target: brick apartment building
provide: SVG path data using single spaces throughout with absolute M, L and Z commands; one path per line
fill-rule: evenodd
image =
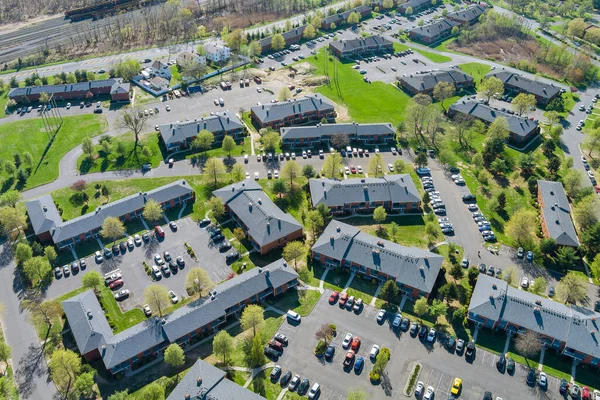
M 362 124 L 352 123 L 320 124 L 314 126 L 281 128 L 280 132 L 283 146 L 290 147 L 307 147 L 323 145 L 329 146 L 332 139 L 337 136 L 343 136 L 349 144 L 351 142 L 356 142 L 363 145 L 368 144 L 386 143 L 395 141 L 396 132 L 393 126 L 389 123 Z
M 295 99 L 277 103 L 257 105 L 250 108 L 252 122 L 260 128 L 270 127 L 276 129 L 287 126 L 307 124 L 313 122 L 319 122 L 324 118 L 329 121 L 335 121 L 335 112 L 334 105 L 331 101 L 319 94 L 312 94 L 299 99 Z
M 98 97 L 110 97 L 112 101 L 129 101 L 130 84 L 125 82 L 120 78 L 112 78 L 108 79 L 68 84 L 36 86 L 31 86 L 23 88 L 14 88 L 9 91 L 8 97 L 20 104 L 26 104 L 38 102 L 41 94 L 43 92 L 54 96 L 55 101 L 80 100 L 86 100 Z
M 459 25 L 459 23 L 448 19 L 442 19 L 432 23 L 417 27 L 409 31 L 410 39 L 425 44 L 432 44 L 440 41 L 450 36 L 454 27 Z
M 303 38 L 304 31 L 306 28 L 306 24 L 281 34 L 283 36 L 285 43 L 285 47 L 290 45 L 299 43 Z M 259 44 L 261 47 L 261 53 L 268 53 L 272 48 L 272 35 L 259 40 Z
M 458 91 L 473 88 L 474 84 L 473 78 L 465 73 L 458 69 L 451 69 L 427 73 L 425 74 L 412 74 L 408 76 L 403 76 L 399 82 L 399 86 L 409 94 L 411 95 L 415 95 L 420 93 L 432 96 L 435 86 L 440 82 L 447 82 L 453 84 L 457 92 Z
M 571 218 L 571 210 L 569 202 L 562 183 L 553 181 L 538 180 L 538 202 L 541 212 L 541 216 L 540 220 L 543 234 L 547 238 L 553 238 L 559 246 L 570 246 L 575 247 L 579 246 L 579 242 L 575 228 Z
M 339 58 L 349 58 L 357 56 L 378 54 L 379 53 L 389 53 L 393 52 L 393 43 L 387 39 L 386 39 L 381 36 L 374 35 L 355 39 L 344 39 L 337 41 L 329 42 L 329 49 Z
M 548 103 L 562 94 L 561 88 L 553 83 L 548 83 L 532 79 L 516 73 L 507 71 L 500 71 L 498 72 L 490 73 L 486 75 L 486 78 L 494 76 L 499 79 L 504 85 L 505 93 L 513 95 L 516 95 L 523 92 L 534 95 L 538 105 L 543 106 L 547 105 Z

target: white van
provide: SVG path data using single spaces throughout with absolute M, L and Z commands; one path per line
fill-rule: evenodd
M 301 320 L 301 316 L 296 312 L 292 310 L 288 310 L 287 313 L 287 318 L 295 322 L 300 322 Z

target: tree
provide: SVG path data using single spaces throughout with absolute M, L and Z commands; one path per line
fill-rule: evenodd
M 305 29 L 303 33 L 303 37 L 308 40 L 314 39 L 316 35 L 316 30 L 314 25 L 310 24 L 308 24 Z
M 240 321 L 243 330 L 247 330 L 252 329 L 254 338 L 256 337 L 257 331 L 261 329 L 261 328 L 264 323 L 264 309 L 260 305 L 252 304 L 246 307 L 242 313 Z
M 165 389 L 163 385 L 156 382 L 153 382 L 146 386 L 145 386 L 140 395 L 140 397 L 146 400 L 165 400 Z
M 156 309 L 161 318 L 163 314 L 163 310 L 167 308 L 171 303 L 167 288 L 165 286 L 158 284 L 150 284 L 144 291 L 144 298 L 145 302 L 149 305 L 152 310 Z
M 532 285 L 531 284 L 530 290 L 531 292 L 539 295 L 545 293 L 547 285 L 547 281 L 542 276 L 535 278 Z
M 185 284 L 186 290 L 191 294 L 195 294 L 201 297 L 207 293 L 213 288 L 213 284 L 208 274 L 202 267 L 191 268 L 186 277 Z
M 445 113 L 446 110 L 444 105 L 444 101 L 449 98 L 450 98 L 454 95 L 456 91 L 455 86 L 451 83 L 443 81 L 439 81 L 435 86 L 433 92 L 433 96 L 437 101 L 441 102 L 442 107 Z
M 227 360 L 234 349 L 233 339 L 226 330 L 222 330 L 214 337 L 212 343 L 213 351 L 215 355 L 223 358 L 223 364 L 227 364 Z
M 141 65 L 139 62 L 129 59 L 131 60 L 126 60 L 119 63 L 114 67 L 116 76 L 121 78 L 125 81 L 129 81 L 137 75 L 138 75 L 141 69 Z
M 381 230 L 381 224 L 387 217 L 387 213 L 384 207 L 380 206 L 375 209 L 373 213 L 373 217 L 374 221 L 378 223 L 379 227 L 379 230 Z
M 289 180 L 290 189 L 290 193 L 293 194 L 294 192 L 294 180 L 298 178 L 301 174 L 301 168 L 296 161 L 291 160 L 286 162 L 281 170 L 281 174 L 282 178 Z
M 342 164 L 342 157 L 338 152 L 334 152 L 329 154 L 325 160 L 323 168 L 323 175 L 328 178 L 331 179 L 335 178 L 338 174 Z
M 131 108 L 125 108 L 121 110 L 121 114 L 119 124 L 122 128 L 131 130 L 133 132 L 135 141 L 134 146 L 134 151 L 136 151 L 140 138 L 143 129 L 144 129 L 149 116 L 145 114 L 143 110 L 139 107 L 133 107 Z
M 567 170 L 565 174 L 563 175 L 562 180 L 565 190 L 569 197 L 574 198 L 579 192 L 583 185 L 584 180 L 584 176 L 582 171 L 571 167 L 571 168 Z
M 166 349 L 164 353 L 164 361 L 168 364 L 172 366 L 173 368 L 178 369 L 185 364 L 185 355 L 183 349 L 176 343 L 171 343 Z
M 587 27 L 587 25 L 583 18 L 577 18 L 575 19 L 574 19 L 568 23 L 568 35 L 571 36 L 582 38 L 584 37 L 585 31 Z
M 413 13 L 413 9 L 410 5 L 406 10 L 405 13 L 407 16 L 411 16 Z
M 26 243 L 18 243 L 16 247 L 15 254 L 15 259 L 19 262 L 17 263 L 21 264 L 25 262 L 33 257 L 33 252 L 31 247 Z
M 255 335 L 252 339 L 250 353 L 248 360 L 251 367 L 256 367 L 264 365 L 265 361 L 265 358 L 263 346 L 260 335 Z
M 0 345 L 0 361 L 4 362 L 8 361 L 11 357 L 12 352 L 11 348 L 8 344 L 1 340 Z
M 553 238 L 545 238 L 540 241 L 539 249 L 540 247 L 540 252 L 545 255 L 551 255 L 556 251 L 557 247 L 557 243 L 555 239 Z
M 108 400 L 128 400 L 129 396 L 128 391 L 126 388 L 125 390 L 113 393 L 113 394 L 108 397 Z
M 191 145 L 192 149 L 196 150 L 205 151 L 209 149 L 214 141 L 214 137 L 213 133 L 207 130 L 203 129 L 199 133 L 193 140 Z
M 348 391 L 347 400 L 367 400 L 368 398 L 367 393 L 361 388 L 355 388 L 357 389 L 352 389 Z
M 94 381 L 95 371 L 93 372 L 85 372 L 80 375 L 76 380 L 74 388 L 75 393 L 81 397 L 85 398 L 89 398 L 93 396 L 94 392 L 94 386 L 95 382 Z
M 225 208 L 222 199 L 219 197 L 211 197 L 208 202 L 209 203 L 209 207 L 212 211 L 212 215 L 216 218 L 220 218 L 224 213 L 225 212 Z
M 227 153 L 229 158 L 231 158 L 231 153 L 235 148 L 236 144 L 234 139 L 231 136 L 227 135 L 223 138 L 222 145 L 222 150 Z
M 278 197 L 280 197 L 288 191 L 286 182 L 282 179 L 275 179 L 272 184 L 272 190 L 274 194 Z
M 113 241 L 119 238 L 124 236 L 125 230 L 124 226 L 120 219 L 116 217 L 109 216 L 105 219 L 99 234 L 104 238 Z
M 385 9 L 389 9 L 393 7 L 394 5 L 394 1 L 392 0 L 384 0 L 382 4 L 382 7 Z
M 332 22 L 329 27 L 331 31 L 332 30 L 335 30 L 337 27 L 335 23 L 333 22 Z
M 385 282 L 381 288 L 379 294 L 379 298 L 389 303 L 395 302 L 399 300 L 400 291 L 395 281 L 390 279 Z
M 417 155 L 416 159 L 415 157 L 415 162 L 419 168 L 423 168 L 423 167 L 427 166 L 428 162 L 428 158 L 426 154 L 423 152 L 419 152 Z
M 390 223 L 389 230 L 389 235 L 393 242 L 394 241 L 396 240 L 396 237 L 399 231 L 399 227 L 397 223 L 393 221 Z
M 142 214 L 143 218 L 151 222 L 159 221 L 162 217 L 162 207 L 157 201 L 153 199 L 149 199 L 144 206 Z
M 106 185 L 102 185 L 101 190 L 101 195 L 105 197 L 107 200 L 108 201 L 110 193 L 110 191 Z
M 592 194 L 583 198 L 576 203 L 574 209 L 574 218 L 578 225 L 579 225 L 580 229 L 584 231 L 598 222 L 599 220 L 600 201 L 598 199 L 596 195 Z
M 248 52 L 250 57 L 258 56 L 261 54 L 262 50 L 260 43 L 258 41 L 254 40 L 255 41 L 251 41 L 248 46 Z
M 47 104 L 50 100 L 50 95 L 46 92 L 41 92 L 39 98 L 39 102 L 42 104 Z
M 447 313 L 448 307 L 446 304 L 441 301 L 437 299 L 434 299 L 431 306 L 429 308 L 429 314 L 435 318 L 437 319 L 437 317 L 445 315 Z
M 209 158 L 204 165 L 203 172 L 207 175 L 212 178 L 213 183 L 213 187 L 217 187 L 219 175 L 226 173 L 226 169 L 222 160 L 218 158 Z
M 502 82 L 497 78 L 493 76 L 485 79 L 478 85 L 477 92 L 484 97 L 488 101 L 493 97 L 497 95 L 501 96 L 504 92 L 504 86 Z
M 264 148 L 271 151 L 275 149 L 280 142 L 280 136 L 278 133 L 273 131 L 270 131 L 265 134 L 261 136 L 261 143 L 263 144 Z
M 311 239 L 316 242 L 317 237 L 322 231 L 324 225 L 324 221 L 322 216 L 319 211 L 315 210 L 310 210 L 312 211 L 307 212 L 305 217 L 305 221 L 304 221 L 306 228 L 310 229 L 311 235 Z
M 287 86 L 283 86 L 278 93 L 278 101 L 280 102 L 284 102 L 292 98 L 293 97 L 291 92 L 290 90 Z
M 331 324 L 327 323 L 323 323 L 316 331 L 315 334 L 315 338 L 319 341 L 323 341 L 327 346 L 334 336 L 334 332 Z
M 294 268 L 297 272 L 298 268 L 297 265 L 297 261 L 305 257 L 307 249 L 305 245 L 300 241 L 293 241 L 288 243 L 287 243 L 283 251 L 283 258 L 288 262 L 294 262 Z
M 541 350 L 542 344 L 540 340 L 540 336 L 536 332 L 532 330 L 528 330 L 523 333 L 519 333 L 515 340 L 515 347 L 519 354 L 525 357 L 527 363 L 529 366 L 528 359 L 535 357 Z
M 274 34 L 271 40 L 271 46 L 272 50 L 277 51 L 282 50 L 286 45 L 284 37 L 280 34 Z
M 331 209 L 324 203 L 320 203 L 316 208 L 316 209 L 322 217 L 325 222 L 330 217 L 331 213 Z
M 33 163 L 33 157 L 30 152 L 24 152 L 23 155 L 23 163 L 27 168 L 31 168 Z
M 537 104 L 535 96 L 532 94 L 520 93 L 516 96 L 515 96 L 511 104 L 516 112 L 521 116 L 525 112 L 531 109 L 531 108 L 535 108 L 536 104 Z
M 92 289 L 96 292 L 103 286 L 104 280 L 102 276 L 99 272 L 95 271 L 89 271 L 83 275 L 82 279 L 82 283 L 83 287 Z
M 232 167 L 231 172 L 231 178 L 233 182 L 239 182 L 244 180 L 245 178 L 245 170 L 243 166 L 237 163 Z
M 13 207 L 14 207 L 22 200 L 22 196 L 20 192 L 16 190 L 9 190 L 0 196 L 0 207 L 8 206 Z
M 571 271 L 564 276 L 558 283 L 556 287 L 556 297 L 561 301 L 571 304 L 577 304 L 577 302 L 581 302 L 587 299 L 587 282 L 586 278 Z
M 66 350 L 59 349 L 53 353 L 48 366 L 53 380 L 58 390 L 64 398 L 70 398 L 73 387 L 77 378 L 81 371 L 81 360 L 79 356 L 71 350 L 65 349 Z
M 57 257 L 57 253 L 54 247 L 50 245 L 44 248 L 44 255 L 51 265 L 53 264 Z
M 21 304 L 22 308 L 29 312 L 29 320 L 34 325 L 44 324 L 48 326 L 48 330 L 47 334 L 49 333 L 52 326 L 53 326 L 54 320 L 62 315 L 63 311 L 61 304 L 55 300 L 44 301 L 44 294 L 40 291 L 32 291 L 27 298 L 23 300 Z
M 429 306 L 427 302 L 427 298 L 423 297 L 420 297 L 417 301 L 416 299 L 413 309 L 415 313 L 418 317 L 421 317 L 427 313 L 429 309 Z
M 239 249 L 241 252 L 242 247 L 242 243 L 241 243 L 246 237 L 245 233 L 244 232 L 240 227 L 235 227 L 237 228 L 234 228 L 233 234 L 236 240 L 238 241 L 239 245 Z
M 5 232 L 9 233 L 16 229 L 19 234 L 22 226 L 26 225 L 27 219 L 24 210 L 18 208 L 8 207 L 2 207 L 0 210 L 0 223 L 4 228 Z
M 82 141 L 82 145 L 81 143 L 83 153 L 87 158 L 91 158 L 93 154 L 93 146 L 91 138 L 87 135 Z
M 506 227 L 506 231 L 509 237 L 517 244 L 523 247 L 532 244 L 535 239 L 535 231 L 537 216 L 534 210 L 520 209 L 513 213 Z
M 598 223 L 587 228 L 583 233 L 581 237 L 581 241 L 583 246 L 585 250 L 588 254 L 595 254 L 600 253 L 600 224 Z
M 555 261 L 558 266 L 564 270 L 571 268 L 576 264 L 579 259 L 577 255 L 575 250 L 571 247 L 562 247 L 556 252 Z
M 40 256 L 36 256 L 29 259 L 23 263 L 23 271 L 25 275 L 31 284 L 34 284 L 45 279 L 51 271 L 50 265 L 46 259 Z
M 302 171 L 302 175 L 308 179 L 312 178 L 315 174 L 314 168 L 311 164 L 307 164 L 303 166 Z
M 400 159 L 398 159 L 394 161 L 394 170 L 398 173 L 403 173 L 406 167 L 406 165 L 404 161 Z
M 348 17 L 347 19 L 347 23 L 350 25 L 354 25 L 360 22 L 360 17 L 361 17 L 360 13 L 355 12 L 351 12 Z
M 383 166 L 384 168 L 383 160 L 381 154 L 376 154 L 373 156 L 371 156 L 369 161 L 367 170 L 370 177 L 378 178 L 383 176 Z
M 450 269 L 449 274 L 456 282 L 464 276 L 464 273 L 462 268 L 460 264 L 456 263 L 454 263 Z
M 242 46 L 247 44 L 247 35 L 240 29 L 236 29 L 227 35 L 226 34 L 225 40 L 228 46 L 233 50 L 238 51 Z

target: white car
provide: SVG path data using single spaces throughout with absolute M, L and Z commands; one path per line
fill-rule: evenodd
M 424 400 L 430 400 L 433 398 L 434 394 L 434 389 L 432 386 L 428 386 L 424 396 L 423 397 Z
M 435 341 L 436 334 L 436 330 L 434 328 L 430 328 L 429 332 L 427 336 L 427 341 L 431 343 Z
M 374 343 L 370 351 L 369 356 L 371 359 L 375 360 L 379 352 L 380 348 L 380 346 Z
M 587 159 L 583 156 L 581 156 L 581 161 L 585 164 L 589 163 L 588 162 Z
M 587 171 L 587 174 L 589 178 L 595 178 L 593 171 Z
M 418 381 L 416 386 L 415 389 L 415 396 L 417 396 L 417 397 L 422 395 L 424 390 L 424 385 L 422 381 Z
M 161 256 L 159 254 L 155 254 L 154 259 L 157 265 L 161 265 L 165 263 Z
M 219 106 L 219 100 L 217 99 L 214 100 L 214 105 Z
M 521 281 L 521 286 L 524 288 L 528 288 L 529 284 L 529 281 L 527 277 L 523 277 Z
M 259 180 L 259 172 L 255 172 L 254 174 L 254 178 L 255 180 Z
M 388 168 L 390 172 L 393 172 L 394 170 L 394 168 L 392 164 L 390 164 L 392 163 L 388 164 Z
M 249 155 L 247 154 L 245 154 L 244 157 L 244 162 L 247 163 L 248 163 L 249 159 Z
M 152 266 L 152 271 L 156 278 L 157 279 L 163 278 L 162 277 L 162 275 L 160 269 L 155 265 Z
M 344 171 L 346 175 L 349 175 L 350 173 L 350 169 L 348 167 L 344 167 Z
M 278 179 L 279 178 L 279 174 L 278 170 L 275 169 L 273 172 L 273 175 L 274 179 Z
M 171 109 L 169 105 L 166 106 L 166 111 L 170 111 Z
M 246 179 L 250 178 L 250 174 L 247 170 L 245 173 Z
M 169 296 L 171 300 L 174 304 L 178 302 L 179 300 L 179 299 L 175 292 L 171 290 L 168 293 Z
M 540 387 L 547 387 L 547 377 L 546 373 L 542 372 L 539 373 L 538 383 Z
M 352 340 L 353 336 L 351 333 L 347 333 L 344 338 L 342 343 L 342 347 L 344 348 L 348 348 L 349 347 Z
M 473 212 L 478 210 L 478 209 L 477 205 L 473 204 L 468 204 L 467 209 L 468 207 L 468 210 Z
M 135 245 L 140 246 L 142 243 L 141 236 L 140 238 L 139 234 L 135 234 L 134 237 L 134 241 Z

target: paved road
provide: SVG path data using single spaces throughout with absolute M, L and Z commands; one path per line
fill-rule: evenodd
M 4 330 L 8 344 L 12 347 L 12 362 L 21 398 L 33 400 L 44 400 L 51 399 L 57 393 L 54 385 L 48 376 L 45 359 L 41 352 L 40 342 L 34 328 L 28 321 L 28 313 L 20 309 L 20 301 L 23 295 L 23 287 L 16 274 L 16 267 L 9 244 L 5 242 L 0 242 L 0 303 L 4 304 L 5 311 L 2 317 Z

